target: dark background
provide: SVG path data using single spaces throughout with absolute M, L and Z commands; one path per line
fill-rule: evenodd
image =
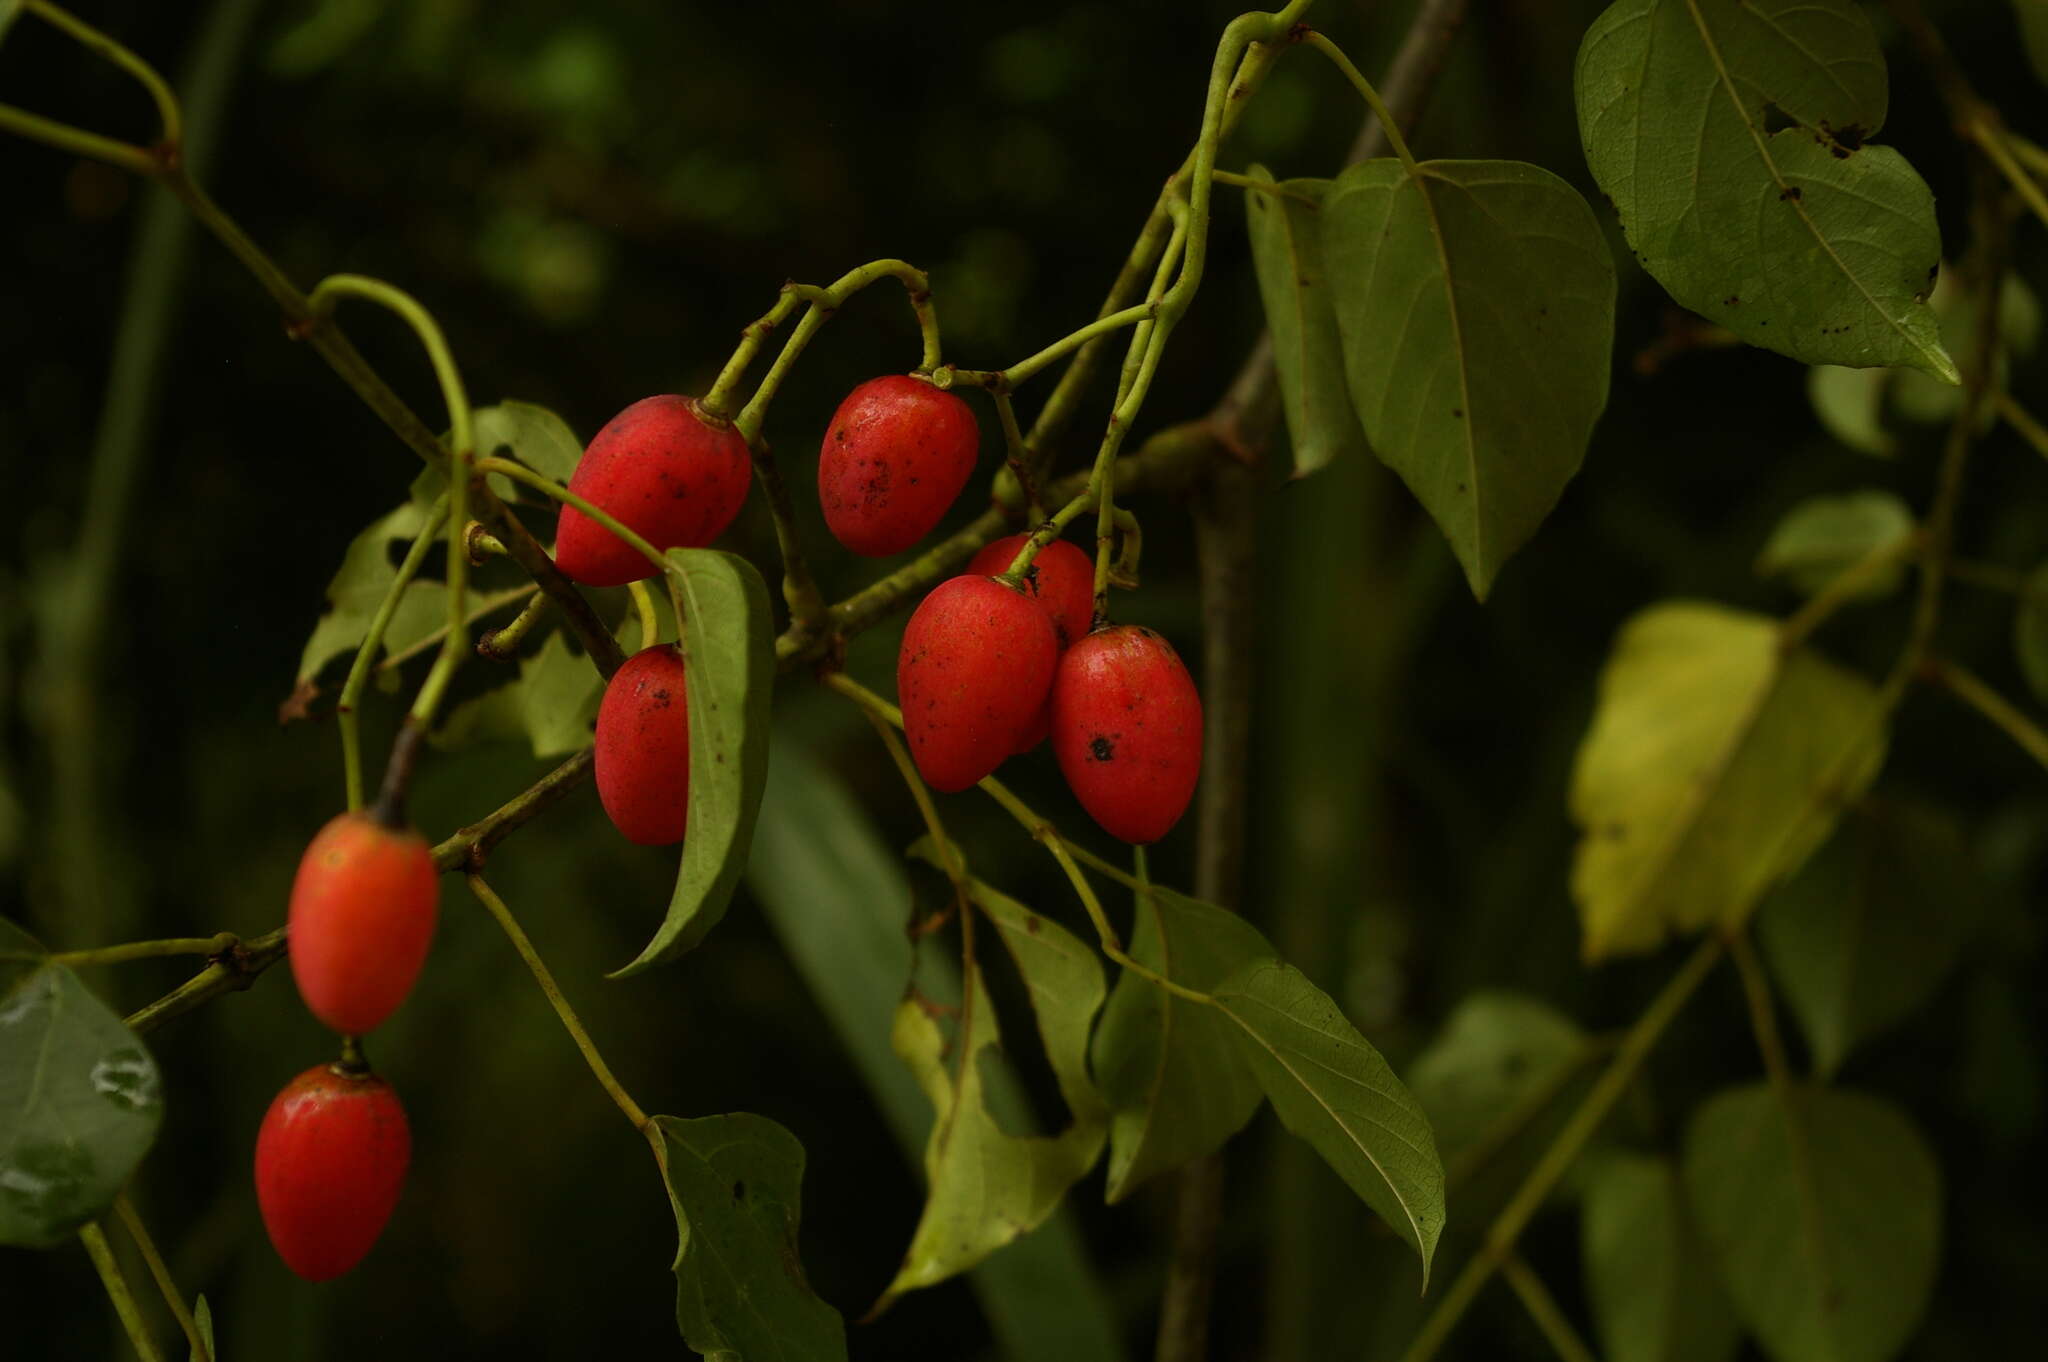
M 704 5 L 228 0 L 247 41 L 211 40 L 234 74 L 200 178 L 301 286 L 339 270 L 389 278 L 437 313 L 477 404 L 513 397 L 552 406 L 583 436 L 648 392 L 700 392 L 785 277 L 823 283 L 864 259 L 898 255 L 931 270 L 950 360 L 1006 364 L 1090 318 L 1157 190 L 1195 135 L 1210 51 L 1230 8 L 1211 4 Z M 0 909 L 57 947 L 277 925 L 297 854 L 343 793 L 331 722 L 276 722 L 329 577 L 356 530 L 401 500 L 416 461 L 279 321 L 243 270 L 210 239 L 134 263 L 148 192 L 117 171 L 0 137 Z M 1613 397 L 1579 478 L 1480 608 L 1397 481 L 1373 464 L 1285 484 L 1283 437 L 1264 496 L 1251 887 L 1242 906 L 1401 1067 L 1475 986 L 1524 988 L 1597 1030 L 1626 1025 L 1676 957 L 1580 967 L 1563 793 L 1601 658 L 1628 613 L 1675 594 L 1782 612 L 1792 599 L 1749 569 L 1772 523 L 1803 495 L 1875 484 L 1927 505 L 1935 431 L 1883 464 L 1834 444 L 1812 418 L 1801 365 L 1755 350 L 1683 353 L 1646 377 L 1630 361 L 1675 322 L 1664 294 L 1616 249 L 1623 282 Z M 207 1292 L 227 1358 L 674 1356 L 672 1218 L 655 1178 L 498 933 L 452 881 L 428 975 L 371 1051 L 413 1113 L 416 1160 L 397 1219 L 360 1271 L 320 1289 L 292 1279 L 264 1242 L 248 1180 L 253 1131 L 272 1093 L 332 1046 L 279 972 L 156 1033 L 169 1113 L 137 1194 L 185 1289 Z M 586 790 L 503 847 L 492 870 L 625 1082 L 651 1111 L 760 1111 L 789 1125 L 809 1150 L 803 1249 L 814 1286 L 851 1317 L 880 1290 L 915 1222 L 922 1186 L 782 948 L 744 894 L 710 943 L 677 965 L 616 984 L 600 977 L 638 951 L 666 902 L 673 855 L 624 846 Z M 1843 1080 L 1903 1102 L 1934 1141 L 1948 1176 L 1943 1276 L 1914 1358 L 1998 1356 L 2034 1336 L 2048 1269 L 2038 1228 L 2011 1193 L 2040 1137 L 2037 888 L 2047 811 L 2039 770 L 1952 701 L 1919 695 L 1904 707 L 1883 788 L 1910 787 L 1965 817 L 1993 912 L 1931 1007 L 1853 1056 Z M 1222 1358 L 1392 1356 L 1417 1318 L 1415 1266 L 1385 1252 L 1364 1210 L 1263 1115 L 1231 1151 L 1214 1351 Z M 1575 139 L 1570 63 L 1597 3 L 1480 2 L 1416 140 L 1421 154 L 1536 160 L 1595 196 Z M 808 353 L 769 418 L 828 595 L 841 597 L 885 569 L 833 550 L 807 491 L 821 423 L 854 382 L 915 363 L 915 332 L 892 284 L 848 306 Z M 1235 195 L 1221 189 L 1208 280 L 1163 369 L 1139 433 L 1207 412 L 1261 328 Z M 9 1358 L 120 1356 L 126 1348 L 82 1252 L 0 1250 L 0 1324 Z M 1358 101 L 1326 64 L 1293 53 L 1220 163 L 1329 174 L 1358 129 Z M 136 87 L 32 19 L 0 45 L 0 100 L 141 140 L 152 116 Z M 1731 976 L 1713 979 L 1651 1066 L 1649 1140 L 1667 1144 L 1697 1098 L 1760 1072 Z M 1161 1187 L 1105 1212 L 1098 1173 L 1072 1200 L 1135 1357 L 1148 1353 L 1170 1201 Z M 2024 569 L 2048 551 L 2041 461 L 2002 431 L 1981 446 L 1960 527 L 1965 553 Z M 917 819 L 859 716 L 794 676 L 777 708 L 901 846 Z M 104 422 L 139 421 L 136 471 L 96 647 L 78 651 L 80 538 Z M 412 812 L 431 837 L 482 815 L 546 769 L 516 744 L 429 755 Z M 1963 162 L 1918 65 L 1895 43 L 1891 140 L 1935 187 L 1951 259 L 1962 247 Z M 985 1356 L 990 1336 L 968 1288 L 952 1282 L 851 1333 L 856 1358 Z M 1930 5 L 1983 91 L 2037 139 L 2043 102 L 2000 3 Z M 1146 500 L 1147 583 L 1122 609 L 1199 653 L 1192 543 L 1181 507 Z M 981 876 L 1080 925 L 1049 861 L 972 793 L 942 804 Z M 126 2 L 79 10 L 172 76 L 196 59 L 215 6 Z M 2016 697 L 2008 596 L 1955 589 L 1943 645 Z M 346 318 L 363 350 L 431 422 L 440 402 L 411 336 L 366 308 Z M 1371 74 L 1384 70 L 1411 6 L 1324 4 L 1313 15 Z M 1444 1355 L 1544 1356 L 1512 1297 L 1493 1287 Z M 184 282 L 164 341 L 109 369 L 139 279 L 172 269 Z M 1836 658 L 1879 672 L 1902 636 L 1899 602 L 1845 615 L 1821 640 Z M 1583 1325 L 1574 1218 L 1553 1214 L 1531 1230 L 1529 1255 Z M 164 961 L 93 972 L 93 984 L 128 1009 L 174 985 L 187 966 Z M 1024 796 L 1072 829 L 1083 826 L 1044 751 L 1010 768 Z M 851 666 L 885 688 L 900 619 L 858 641 Z M 757 497 L 727 542 L 767 566 L 774 544 Z M 1160 846 L 1155 874 L 1189 881 L 1192 822 Z M 385 697 L 367 722 L 371 771 L 402 701 Z M 1455 1205 L 1438 1290 L 1480 1212 Z M 2021 223 L 2019 263 L 2040 284 L 2040 225 Z M 1078 465 L 1104 400 L 1098 390 L 1063 456 Z

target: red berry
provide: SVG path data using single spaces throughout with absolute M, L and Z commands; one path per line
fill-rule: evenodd
M 1077 799 L 1104 830 L 1123 841 L 1144 844 L 1163 838 L 1186 810 L 1199 776 L 1203 741 L 1202 704 L 1191 677 L 1171 645 L 1151 630 L 1129 625 L 1101 628 L 1075 644 L 1064 654 L 1052 691 L 1052 747 L 1058 763 Z
M 596 722 L 594 775 L 601 803 L 619 833 L 640 845 L 668 845 L 682 840 L 686 829 L 689 781 L 689 729 L 683 656 L 675 645 L 659 645 L 642 650 L 622 665 L 607 684 Z
M 271 1241 L 288 1267 L 306 1281 L 323 1282 L 348 1272 L 364 1258 L 387 1223 L 397 1203 L 411 1151 L 409 1124 L 394 1092 L 381 1078 L 322 1064 L 300 1074 L 278 1094 L 265 1115 L 256 1141 L 255 1180 L 260 1211 Z
M 388 827 L 365 812 L 339 814 L 318 833 L 304 853 L 292 890 L 288 914 L 290 966 L 303 999 L 316 1017 L 340 1033 L 361 1035 L 381 1024 L 407 997 L 425 961 L 437 918 L 439 879 L 427 843 L 415 831 Z
M 662 394 L 633 403 L 608 422 L 589 443 L 567 486 L 661 549 L 707 546 L 729 526 L 744 504 L 753 474 L 747 443 L 730 423 L 706 417 L 694 398 Z M 578 510 L 565 504 L 560 513 L 555 551 L 557 566 L 571 580 L 593 587 L 617 586 L 654 576 L 658 570 L 633 548 Z
M 1047 612 L 1032 598 L 992 577 L 962 576 L 943 582 L 924 599 L 906 626 L 898 661 L 897 682 L 906 738 L 920 774 L 933 788 L 949 792 L 965 789 L 991 773 L 1012 752 L 1045 703 L 1058 657 L 1057 637 Z
M 1070 541 L 1056 538 L 1038 552 L 1026 574 L 1027 589 L 1041 602 L 1051 618 L 1063 650 L 1088 633 L 1093 615 L 1094 563 L 1084 551 Z M 969 563 L 967 574 L 994 576 L 1004 573 L 1030 536 L 1020 533 L 993 542 L 982 549 Z
M 972 410 L 963 399 L 913 375 L 887 375 L 861 384 L 839 405 L 822 444 L 819 468 L 819 495 L 829 528 L 845 547 L 863 556 L 885 556 L 906 550 L 932 530 L 965 486 L 976 462 L 980 436 Z
M 1052 620 L 1062 651 L 1088 632 L 1094 609 L 1093 588 L 1094 565 L 1085 552 L 1065 539 L 1055 539 L 1038 552 L 1026 574 L 1026 589 L 1044 606 Z M 995 576 L 1005 572 L 1028 538 L 1028 534 L 1015 534 L 987 545 L 968 563 L 968 574 Z M 1046 704 L 1020 737 L 1016 752 L 1020 754 L 1038 746 L 1048 736 L 1050 723 L 1050 693 Z

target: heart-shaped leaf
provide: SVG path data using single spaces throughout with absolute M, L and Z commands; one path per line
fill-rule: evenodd
M 1635 255 L 1679 303 L 1729 328 L 1744 340 L 1806 362 L 1855 366 L 1909 365 L 1954 384 L 1958 376 L 1927 302 L 1942 256 L 1931 191 L 1897 150 L 1869 143 L 1885 122 L 1888 95 L 1884 60 L 1868 20 L 1853 0 L 1618 0 L 1591 25 L 1579 51 L 1575 84 L 1581 136 L 1590 170 L 1616 210 Z
M 1740 1327 L 1714 1273 L 1696 1223 L 1687 1204 L 1678 1170 L 1667 1158 L 1613 1152 L 1592 1163 L 1585 1191 L 1581 1239 L 1587 1291 L 1608 1362 L 1728 1362 L 1740 1342 Z
M 1616 283 L 1611 255 L 1589 206 L 1573 187 L 1539 167 L 1508 161 L 1430 161 L 1410 176 L 1396 160 L 1377 160 L 1350 167 L 1334 182 L 1323 203 L 1323 259 L 1333 286 L 1350 396 L 1371 447 L 1407 484 L 1449 540 L 1475 594 L 1483 600 L 1504 560 L 1532 536 L 1580 465 L 1590 433 L 1607 399 Z
M 1269 172 L 1257 165 L 1250 168 L 1249 177 L 1274 189 L 1247 193 L 1246 207 L 1254 267 L 1273 343 L 1273 358 L 1297 476 L 1313 473 L 1344 452 L 1362 453 L 1363 437 L 1347 391 L 1342 349 L 1329 281 L 1322 260 L 1322 202 L 1332 182 L 1318 179 L 1296 179 L 1275 185 Z
M 1755 566 L 1760 577 L 1783 576 L 1800 592 L 1810 597 L 1870 554 L 1902 549 L 1915 530 L 1915 519 L 1905 503 L 1889 492 L 1868 489 L 1840 496 L 1810 498 L 1793 508 L 1775 527 Z M 1867 581 L 1854 598 L 1877 599 L 1896 591 L 1904 576 L 1902 560 Z

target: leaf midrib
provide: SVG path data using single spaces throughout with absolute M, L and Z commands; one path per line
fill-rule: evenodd
M 1481 513 L 1477 429 L 1478 419 L 1471 397 L 1469 362 L 1464 339 L 1464 330 L 1452 274 L 1449 248 L 1436 206 L 1427 186 L 1427 166 L 1417 166 L 1403 178 L 1414 185 L 1424 207 L 1441 268 L 1440 273 L 1452 335 L 1452 350 L 1456 360 L 1463 417 L 1461 424 L 1470 501 L 1474 561 L 1482 578 L 1491 578 L 1486 569 L 1484 518 Z
M 1749 117 L 1735 88 L 1733 79 L 1696 0 L 1684 0 L 1702 44 L 1716 72 L 1717 82 L 1726 94 L 1740 123 L 1756 148 L 1759 158 L 1780 190 L 1780 199 L 1789 205 L 1839 272 L 1887 326 L 1912 348 L 1931 361 L 1937 357 L 1880 304 L 1861 280 L 1841 258 L 1830 239 L 1820 230 L 1805 207 L 1803 196 L 1789 196 L 1790 186 L 1771 155 L 1766 141 Z M 1944 369 L 1936 364 L 1934 372 L 1939 375 Z

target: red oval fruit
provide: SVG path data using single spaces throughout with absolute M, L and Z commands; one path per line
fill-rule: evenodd
M 978 427 L 971 409 L 961 397 L 912 375 L 887 375 L 862 383 L 845 398 L 832 419 L 821 448 L 818 479 L 820 501 L 830 530 L 847 549 L 865 556 L 884 556 L 906 550 L 931 531 L 961 492 L 975 465 L 979 444 Z
M 365 811 L 338 815 L 317 834 L 303 855 L 292 890 L 288 913 L 289 962 L 303 1000 L 316 1017 L 340 1033 L 361 1035 L 377 1027 L 406 999 L 424 963 L 436 924 L 439 880 L 427 843 L 413 830 L 388 827 Z
M 618 414 L 591 439 L 567 486 L 649 541 L 658 550 L 709 545 L 727 528 L 745 503 L 753 468 L 746 443 L 731 423 L 707 417 L 693 397 L 661 394 L 633 403 Z M 577 509 L 565 504 L 560 511 L 555 551 L 557 567 L 572 580 L 593 587 L 617 586 L 656 575 L 657 569 L 633 548 Z
M 990 773 L 1016 749 L 1020 736 L 1043 708 L 1058 657 L 1057 637 L 1047 612 L 1032 598 L 992 577 L 962 576 L 943 582 L 924 599 L 906 626 L 898 661 L 897 682 L 906 738 L 920 775 L 934 788 L 948 792 L 966 789 Z
M 675 645 L 658 645 L 640 651 L 621 666 L 606 687 L 596 722 L 594 775 L 601 803 L 616 828 L 630 841 L 643 845 L 666 845 L 681 841 L 686 830 L 689 781 L 689 729 L 683 657 Z
M 1052 749 L 1075 797 L 1104 830 L 1123 841 L 1142 844 L 1161 839 L 1184 813 L 1199 777 L 1203 741 L 1202 706 L 1192 678 L 1171 645 L 1149 629 L 1126 625 L 1097 629 L 1065 653 L 1052 689 Z
M 1063 650 L 1088 633 L 1093 615 L 1094 563 L 1082 549 L 1066 539 L 1055 539 L 1038 552 L 1026 574 L 1027 589 L 1038 599 L 1051 618 Z M 969 562 L 967 574 L 997 576 L 1005 572 L 1030 535 L 1019 533 L 990 543 Z
M 1026 574 L 1026 588 L 1049 613 L 1062 651 L 1087 633 L 1093 617 L 1093 563 L 1085 552 L 1066 539 L 1055 539 L 1038 552 Z M 995 576 L 1005 572 L 1030 535 L 1019 533 L 990 543 L 969 562 L 968 574 Z M 1015 752 L 1021 754 L 1038 746 L 1048 736 L 1050 724 L 1050 692 L 1046 704 L 1020 736 Z
M 335 1065 L 319 1065 L 299 1075 L 279 1093 L 265 1114 L 255 1146 L 255 1181 L 260 1210 L 269 1238 L 288 1267 L 307 1281 L 322 1282 L 347 1273 L 363 1259 L 387 1223 L 398 1201 L 411 1150 L 409 1126 L 394 1091 L 382 1079 Z

